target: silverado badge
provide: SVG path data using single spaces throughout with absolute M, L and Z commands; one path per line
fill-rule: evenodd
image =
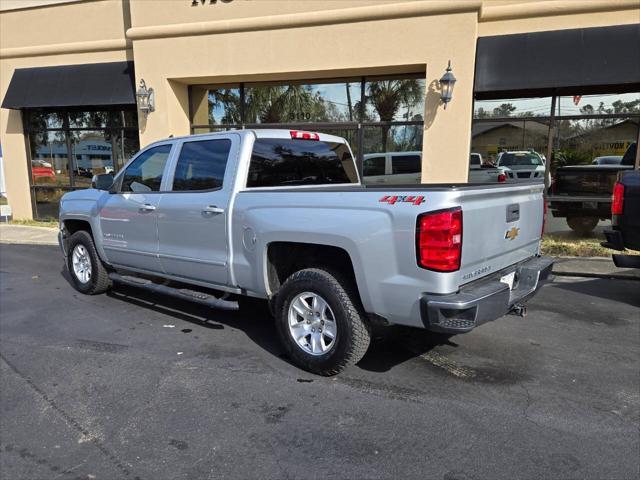
M 513 240 L 519 235 L 519 231 L 520 229 L 516 227 L 513 227 L 505 233 L 505 237 L 504 238 L 509 240 Z

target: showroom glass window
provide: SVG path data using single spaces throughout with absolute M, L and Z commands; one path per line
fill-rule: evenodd
M 210 86 L 196 85 L 190 87 L 193 134 L 248 128 L 286 128 L 310 130 L 341 136 L 348 140 L 365 183 L 420 183 L 425 100 L 425 88 L 424 73 L 382 77 L 359 77 L 328 81 L 323 80 L 253 84 L 249 83 Z M 391 159 L 395 154 L 409 152 L 413 158 L 397 160 L 395 167 Z
M 24 110 L 25 127 L 29 145 L 32 194 L 34 209 L 34 217 L 38 219 L 54 219 L 58 217 L 59 200 L 65 192 L 75 189 L 90 187 L 92 175 L 104 173 L 116 173 L 139 148 L 137 117 L 135 109 L 88 110 L 69 109 L 65 110 Z
M 555 96 L 555 113 L 551 111 L 554 101 L 553 97 L 485 100 L 476 100 L 474 104 L 474 116 L 472 132 L 471 153 L 481 153 L 485 162 L 492 162 L 500 151 L 533 150 L 547 157 L 549 134 L 552 134 L 551 168 L 552 172 L 559 166 L 592 164 L 598 157 L 614 157 L 621 158 L 628 146 L 638 138 L 640 119 L 640 92 L 608 94 L 561 96 Z

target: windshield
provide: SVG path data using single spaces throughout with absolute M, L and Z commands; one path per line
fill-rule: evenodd
M 535 167 L 544 165 L 541 159 L 537 154 L 534 153 L 524 152 L 521 153 L 506 153 L 502 154 L 499 160 L 498 165 L 507 167 L 516 166 L 531 166 Z

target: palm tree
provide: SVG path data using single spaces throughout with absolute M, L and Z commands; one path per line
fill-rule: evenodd
M 416 117 L 412 111 L 413 107 L 417 105 L 423 105 L 424 97 L 424 89 L 422 83 L 417 79 L 391 80 L 374 81 L 369 84 L 368 93 L 366 96 L 366 103 L 370 103 L 378 114 L 379 118 L 381 122 L 390 122 L 394 120 L 401 107 L 405 107 L 406 111 L 403 116 L 406 120 L 410 120 Z M 383 125 L 381 135 L 383 151 L 387 151 L 388 138 L 390 129 L 390 125 Z M 422 111 L 417 114 L 422 118 Z

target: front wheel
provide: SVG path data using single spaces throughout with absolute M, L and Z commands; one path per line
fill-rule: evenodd
M 112 283 L 108 276 L 108 273 L 97 253 L 91 235 L 85 231 L 81 230 L 76 232 L 69 238 L 67 256 L 67 266 L 74 286 L 80 293 L 91 295 L 103 293 L 109 289 Z
M 299 271 L 289 277 L 282 286 L 278 294 L 276 305 L 276 321 L 279 335 L 290 357 L 295 364 L 308 371 L 325 376 L 335 375 L 347 367 L 358 362 L 367 351 L 370 341 L 370 329 L 364 318 L 364 314 L 351 282 L 342 279 L 340 275 L 321 269 L 312 268 Z

